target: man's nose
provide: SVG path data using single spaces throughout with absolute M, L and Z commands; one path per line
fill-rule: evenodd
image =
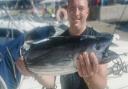
M 74 14 L 77 16 L 81 13 L 80 12 L 78 8 L 77 7 Z

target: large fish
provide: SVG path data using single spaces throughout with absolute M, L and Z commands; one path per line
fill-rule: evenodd
M 45 38 L 45 39 L 38 41 L 33 41 L 29 42 L 29 46 L 30 46 L 29 50 L 26 51 L 27 54 L 25 55 L 26 63 L 26 64 L 30 71 L 41 74 L 45 74 L 60 75 L 72 73 L 77 71 L 76 66 L 76 59 L 78 55 L 82 52 L 86 52 L 84 51 L 91 52 L 95 52 L 95 53 L 98 58 L 99 63 L 107 63 L 112 60 L 112 56 L 111 58 L 113 52 L 109 51 L 108 53 L 108 48 L 111 43 L 112 39 L 112 35 L 108 34 L 102 34 L 104 35 L 94 36 L 85 35 L 81 36 L 62 36 Z

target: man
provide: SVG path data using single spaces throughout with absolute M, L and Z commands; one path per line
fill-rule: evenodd
M 77 59 L 77 65 L 78 73 L 77 73 L 66 75 L 61 76 L 60 81 L 61 81 L 61 85 L 62 89 L 104 89 L 106 87 L 107 81 L 107 68 L 106 64 L 98 64 L 98 61 L 96 56 L 94 52 L 90 53 L 84 52 L 80 54 Z M 65 35 L 63 36 L 68 35 L 74 36 L 85 35 L 98 35 L 101 34 L 93 30 L 93 28 L 91 28 L 87 27 L 87 25 L 86 21 L 89 14 L 88 0 L 68 0 L 68 7 L 67 9 L 70 26 L 68 30 L 61 35 Z

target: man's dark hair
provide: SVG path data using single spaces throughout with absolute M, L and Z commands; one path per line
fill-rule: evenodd
M 89 3 L 87 4 L 90 5 L 91 0 L 85 0 Z M 69 4 L 71 0 L 67 0 L 68 2 Z

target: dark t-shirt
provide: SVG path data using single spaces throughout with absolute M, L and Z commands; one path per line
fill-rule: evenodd
M 79 76 L 77 72 L 75 73 L 61 76 L 60 79 L 62 89 L 88 89 L 87 85 L 86 84 L 83 79 Z M 86 29 L 82 34 L 83 35 L 91 35 L 96 36 L 100 34 L 101 33 L 99 33 L 92 28 L 88 27 Z M 62 36 L 69 36 L 70 35 L 68 31 L 69 30 L 65 31 L 66 32 L 62 33 Z

